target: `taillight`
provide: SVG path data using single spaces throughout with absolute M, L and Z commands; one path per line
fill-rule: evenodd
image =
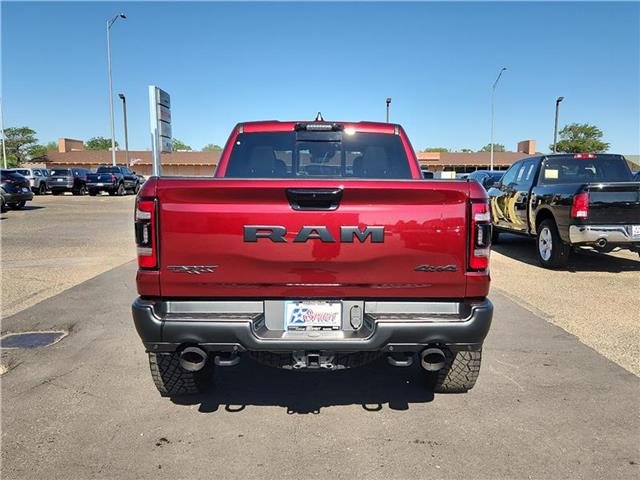
M 471 203 L 471 232 L 469 258 L 469 268 L 475 270 L 483 270 L 489 268 L 489 261 L 491 242 L 491 216 L 488 203 L 485 201 L 475 201 Z
M 116 177 L 115 175 L 111 175 L 111 181 L 114 182 L 116 181 Z
M 571 211 L 571 217 L 574 218 L 586 219 L 588 217 L 589 209 L 589 197 L 588 193 L 585 192 L 577 194 L 573 197 L 573 201 Z
M 138 199 L 136 203 L 135 218 L 135 238 L 137 247 L 138 265 L 142 268 L 157 268 L 158 264 L 157 259 L 156 230 L 156 200 L 150 200 Z
M 578 159 L 592 159 L 596 158 L 596 154 L 590 153 L 579 153 L 573 155 L 573 158 Z

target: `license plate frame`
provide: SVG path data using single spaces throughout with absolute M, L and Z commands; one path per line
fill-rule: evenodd
M 338 301 L 298 300 L 285 301 L 284 310 L 284 331 L 334 331 L 342 329 L 342 320 L 343 316 L 342 307 L 342 302 Z

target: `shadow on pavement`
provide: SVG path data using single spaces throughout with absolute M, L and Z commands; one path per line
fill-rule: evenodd
M 21 208 L 16 210 L 11 208 L 9 208 L 9 210 L 14 211 L 23 211 L 36 210 L 46 208 L 45 206 L 27 205 L 25 205 L 25 206 Z
M 571 272 L 605 272 L 616 273 L 628 271 L 640 271 L 640 257 L 638 260 L 623 258 L 584 249 L 574 249 L 571 254 L 568 265 L 565 270 Z M 539 268 L 542 268 L 537 260 L 535 240 L 522 236 L 506 234 L 501 234 L 499 243 L 492 245 L 492 250 L 506 256 Z
M 288 414 L 318 414 L 323 407 L 343 405 L 361 405 L 365 410 L 375 412 L 383 410 L 385 403 L 391 410 L 408 410 L 411 403 L 423 403 L 433 401 L 434 395 L 425 372 L 416 365 L 406 368 L 390 367 L 384 358 L 363 367 L 333 372 L 303 372 L 283 370 L 262 365 L 245 356 L 238 366 L 217 368 L 212 388 L 206 393 L 194 396 L 171 398 L 174 403 L 180 405 L 200 405 L 199 412 L 204 413 L 216 412 L 222 405 L 227 412 L 240 412 L 247 406 L 278 406 L 286 408 Z

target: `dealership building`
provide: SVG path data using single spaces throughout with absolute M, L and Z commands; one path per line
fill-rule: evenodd
M 111 152 L 107 150 L 99 151 L 85 150 L 83 141 L 61 137 L 58 143 L 58 151 L 49 151 L 45 157 L 35 160 L 30 164 L 50 168 L 60 168 L 79 167 L 93 170 L 102 165 L 109 165 L 113 162 Z M 447 176 L 440 172 L 459 173 L 466 173 L 480 169 L 489 169 L 491 162 L 490 152 L 415 152 L 423 169 L 429 170 L 438 176 Z M 218 161 L 220 152 L 216 151 L 180 151 L 161 155 L 163 175 L 192 176 L 211 176 Z M 519 142 L 515 152 L 494 152 L 494 169 L 499 170 L 506 169 L 517 160 L 536 154 L 536 142 L 532 140 Z M 151 175 L 152 167 L 151 151 L 128 151 L 129 165 L 137 173 L 147 176 Z M 120 165 L 127 165 L 127 157 L 125 151 L 120 150 L 116 151 L 116 162 Z

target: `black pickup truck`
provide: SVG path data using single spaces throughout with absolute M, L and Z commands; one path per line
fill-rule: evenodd
M 96 173 L 91 173 L 87 175 L 87 183 L 86 185 L 90 195 L 97 195 L 100 191 L 105 191 L 112 195 L 125 195 L 128 191 L 137 194 L 141 184 L 139 176 L 133 172 L 129 168 L 118 166 L 102 166 L 97 168 Z
M 640 182 L 634 180 L 630 169 L 624 157 L 616 154 L 555 154 L 525 158 L 514 163 L 498 184 L 489 190 L 493 228 L 493 242 L 497 242 L 502 231 L 537 237 L 537 255 L 542 266 L 548 268 L 561 268 L 567 264 L 572 247 L 588 247 L 605 253 L 620 248 L 640 252 Z

